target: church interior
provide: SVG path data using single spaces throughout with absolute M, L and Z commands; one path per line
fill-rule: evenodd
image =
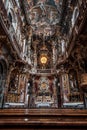
M 5 130 L 5 127 L 9 129 L 20 130 L 24 129 L 38 130 L 51 129 L 49 130 L 57 129 L 63 130 L 68 129 L 72 130 L 76 128 L 82 130 L 87 126 L 87 0 L 0 0 L 0 129 Z

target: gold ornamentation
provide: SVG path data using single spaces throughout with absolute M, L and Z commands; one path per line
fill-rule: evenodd
M 46 64 L 47 62 L 47 57 L 46 56 L 42 56 L 40 60 L 42 64 Z

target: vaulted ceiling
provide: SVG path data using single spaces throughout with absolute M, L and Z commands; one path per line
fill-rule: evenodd
M 26 18 L 27 24 L 31 26 L 33 30 L 33 33 L 37 35 L 43 35 L 44 33 L 44 36 L 52 36 L 58 31 L 60 31 L 60 27 L 62 26 L 61 33 L 64 32 L 62 33 L 67 33 L 68 25 L 66 21 L 68 17 L 67 15 L 67 18 L 65 18 L 67 14 L 67 10 L 69 10 L 68 3 L 69 5 L 68 0 L 62 0 L 32 0 L 34 1 L 30 0 L 23 0 L 23 5 Z
M 26 1 L 24 0 L 24 6 L 26 14 L 26 16 L 28 24 L 30 24 L 34 32 L 34 34 L 39 35 L 44 34 L 42 35 L 47 36 L 51 35 L 51 36 L 56 32 L 56 28 L 57 28 L 60 21 L 61 8 L 61 4 L 58 0 L 57 3 L 53 0 L 44 0 L 40 1 L 42 0 L 34 1 L 32 2 L 28 0 Z

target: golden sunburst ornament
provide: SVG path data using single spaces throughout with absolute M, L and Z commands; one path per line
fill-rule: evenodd
M 47 57 L 46 56 L 42 56 L 40 60 L 42 64 L 46 64 L 47 62 Z

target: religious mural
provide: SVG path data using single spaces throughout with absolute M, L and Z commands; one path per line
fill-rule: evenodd
M 59 23 L 59 18 L 60 18 L 59 16 L 60 14 L 57 8 L 58 7 L 54 7 L 58 4 L 60 7 L 60 3 L 59 1 L 49 0 L 37 0 L 37 1 L 35 0 L 34 2 L 30 0 L 31 1 L 28 1 L 24 3 L 25 5 L 25 10 L 27 10 L 28 11 L 26 15 L 28 20 L 28 24 L 29 22 L 32 27 L 33 31 L 34 34 L 39 35 L 43 34 L 45 36 L 49 36 L 54 34 L 55 33 L 55 29 L 56 29 L 55 25 Z M 30 10 L 28 9 L 31 8 Z

